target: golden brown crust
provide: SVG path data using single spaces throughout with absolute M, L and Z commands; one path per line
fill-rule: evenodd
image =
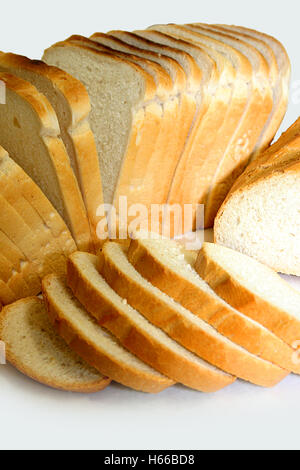
M 56 173 L 58 183 L 61 193 L 60 197 L 64 204 L 67 221 L 77 244 L 82 249 L 88 251 L 91 249 L 91 237 L 89 225 L 84 205 L 76 178 L 71 168 L 70 161 L 65 148 L 60 138 L 58 137 L 60 132 L 56 114 L 49 102 L 35 87 L 28 82 L 12 75 L 4 73 L 0 73 L 1 80 L 5 82 L 7 88 L 15 93 L 29 104 L 35 113 L 40 122 L 41 130 L 41 137 L 49 153 L 49 157 Z
M 87 273 L 81 271 L 76 261 L 77 256 L 82 255 L 76 253 L 70 256 L 68 267 L 68 283 L 74 293 L 79 300 L 97 321 L 115 335 L 125 347 L 142 360 L 161 372 L 179 382 L 183 383 L 187 386 L 201 391 L 210 392 L 217 391 L 233 382 L 234 378 L 225 374 L 218 374 L 206 372 L 202 367 L 196 365 L 179 354 L 173 352 L 155 337 L 148 333 L 143 327 L 139 326 L 121 309 L 117 309 L 110 299 L 101 292 L 90 280 Z M 97 260 L 89 255 L 89 258 L 95 267 Z
M 16 356 L 14 352 L 6 341 L 5 335 L 3 335 L 4 324 L 7 317 L 14 308 L 20 308 L 20 306 L 33 302 L 40 303 L 43 307 L 43 301 L 35 297 L 20 300 L 17 302 L 2 309 L 0 316 L 0 338 L 5 342 L 6 350 L 6 357 L 7 361 L 23 374 L 40 383 L 59 390 L 82 393 L 94 393 L 102 390 L 110 384 L 111 380 L 105 377 L 98 378 L 100 380 L 91 381 L 91 383 L 83 385 L 79 383 L 67 384 L 62 381 L 54 381 L 45 376 L 38 375 L 35 370 L 25 365 L 21 357 Z
M 20 245 L 16 245 L 4 232 L 0 230 L 0 245 L 3 255 L 6 259 L 6 266 L 10 274 L 6 279 L 7 286 L 14 290 L 15 296 L 11 301 L 24 297 L 38 294 L 41 289 L 41 281 L 38 276 L 39 267 L 43 265 L 44 273 L 54 270 L 65 273 L 66 261 L 66 256 L 75 251 L 76 246 L 64 222 L 42 192 L 17 164 L 10 159 L 6 151 L 0 146 L 0 193 L 11 207 L 10 212 L 12 220 L 21 217 L 23 222 L 19 238 L 15 238 L 15 242 L 19 240 Z M 25 237 L 31 238 L 36 250 L 35 254 L 26 250 L 27 255 L 20 250 L 20 246 L 24 247 L 24 241 Z M 7 231 L 8 235 L 15 236 L 18 230 L 14 229 L 14 233 Z M 51 256 L 51 266 L 47 265 L 47 257 Z M 4 221 L 3 229 L 7 230 L 8 226 Z M 38 262 L 40 266 L 36 266 L 34 260 Z M 6 209 L 10 207 L 5 203 Z M 55 252 L 57 255 L 55 261 Z
M 7 156 L 6 158 L 0 157 L 0 190 L 1 194 L 7 201 L 19 214 L 32 231 L 36 233 L 40 238 L 41 245 L 45 246 L 42 251 L 41 257 L 50 250 L 60 251 L 67 256 L 76 250 L 76 246 L 67 227 L 57 212 L 39 188 L 15 162 Z
M 57 245 L 53 244 L 52 247 L 43 247 L 41 243 L 40 238 L 36 233 L 32 231 L 15 209 L 9 204 L 5 198 L 1 195 L 0 200 L 1 211 L 0 222 L 1 237 L 4 241 L 6 246 L 10 246 L 9 254 L 11 255 L 12 244 L 16 246 L 23 256 L 20 260 L 20 264 L 17 269 L 26 273 L 26 281 L 30 287 L 31 294 L 38 294 L 41 289 L 41 280 L 44 275 L 53 272 L 65 272 L 66 266 L 66 255 L 61 251 Z M 4 304 L 10 303 L 18 298 L 16 295 L 13 299 L 6 300 L 1 299 Z M 21 296 L 21 291 L 18 295 Z
M 71 349 L 81 356 L 84 360 L 105 375 L 110 376 L 113 380 L 133 389 L 149 393 L 158 393 L 175 383 L 170 380 L 161 376 L 148 373 L 137 369 L 133 366 L 128 364 L 124 361 L 110 355 L 109 352 L 97 347 L 93 341 L 89 341 L 79 328 L 75 328 L 73 324 L 65 317 L 60 305 L 50 289 L 52 279 L 56 276 L 48 276 L 43 281 L 43 293 L 49 317 L 59 335 L 67 342 Z
M 281 340 L 259 325 L 253 322 L 214 297 L 161 263 L 158 257 L 144 246 L 142 240 L 132 240 L 127 257 L 140 274 L 150 282 L 200 318 L 212 326 L 222 335 L 244 348 L 252 354 L 284 369 L 300 373 L 300 367 L 294 364 L 292 360 L 293 351 Z M 241 367 L 241 372 L 247 374 L 247 363 L 249 359 L 246 354 L 243 368 L 236 361 L 237 367 Z M 223 347 L 226 352 L 226 360 L 230 355 L 230 348 L 226 343 Z M 256 374 L 259 374 L 258 370 L 260 366 L 269 369 L 258 360 Z M 242 355 L 240 351 L 232 352 L 237 356 Z M 234 375 L 241 376 L 238 370 Z M 229 363 L 235 364 L 231 357 Z M 271 377 L 274 372 L 271 366 Z M 214 349 L 210 354 L 214 357 Z M 265 373 L 261 372 L 262 379 Z
M 210 258 L 204 246 L 200 252 L 195 268 L 203 278 L 219 296 L 239 311 L 263 325 L 289 345 L 295 347 L 295 341 L 299 341 L 300 335 L 300 321 L 289 313 L 281 310 L 274 305 L 260 297 L 250 290 L 231 273 L 222 266 Z M 299 375 L 299 365 L 293 363 L 292 355 L 294 351 L 290 347 L 290 365 L 288 368 Z
M 0 52 L 0 61 L 1 67 L 14 68 L 22 68 L 30 72 L 33 72 L 47 78 L 52 82 L 54 87 L 58 89 L 64 96 L 69 104 L 72 112 L 72 124 L 75 127 L 88 117 L 91 108 L 88 94 L 83 84 L 79 81 L 64 71 L 54 66 L 50 66 L 39 60 L 32 60 L 24 56 L 11 53 L 6 53 Z

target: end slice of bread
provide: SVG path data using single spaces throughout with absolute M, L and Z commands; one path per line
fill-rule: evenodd
M 4 308 L 0 314 L 0 339 L 5 343 L 7 360 L 20 371 L 31 378 L 45 385 L 61 390 L 84 393 L 90 393 L 100 391 L 110 384 L 110 380 L 87 364 L 69 348 L 65 342 L 56 334 L 47 316 L 43 301 L 35 297 L 24 299 Z

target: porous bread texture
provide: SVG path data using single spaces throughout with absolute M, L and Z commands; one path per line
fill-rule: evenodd
M 268 149 L 255 161 L 251 164 L 236 182 L 220 209 L 215 222 L 215 242 L 224 245 L 253 257 L 277 271 L 283 273 L 300 275 L 299 264 L 300 254 L 299 250 L 300 228 L 298 208 L 297 204 L 299 183 L 299 119 L 283 134 L 279 140 Z
M 96 215 L 97 208 L 103 203 L 102 185 L 97 152 L 94 137 L 91 131 L 88 120 L 91 106 L 87 92 L 82 83 L 63 71 L 39 61 L 34 61 L 20 55 L 0 53 L 0 71 L 11 73 L 30 82 L 48 99 L 56 113 L 60 129 L 61 137 L 65 145 L 74 172 L 78 181 L 88 214 L 95 245 L 95 249 L 99 248 L 100 242 L 95 232 L 99 219 Z
M 89 225 L 84 205 L 76 178 L 71 168 L 70 161 L 63 143 L 59 136 L 60 132 L 55 112 L 47 99 L 30 83 L 16 76 L 0 72 L 0 79 L 6 84 L 6 104 L 0 106 L 0 119 L 1 125 L 0 142 L 14 159 L 35 182 L 42 190 L 66 222 L 72 233 L 77 244 L 87 251 L 90 249 L 91 237 Z
M 215 243 L 229 247 L 254 258 L 278 272 L 289 274 L 300 275 L 300 230 L 299 209 L 297 203 L 299 196 L 300 179 L 295 171 L 288 174 L 276 174 L 269 180 L 263 180 L 242 192 L 238 192 L 232 196 L 229 203 L 222 208 L 215 225 Z
M 166 239 L 150 238 L 143 234 L 136 234 L 136 239 L 132 241 L 128 253 L 128 258 L 140 274 L 159 289 L 167 294 L 193 313 L 196 318 L 200 318 L 213 327 L 218 333 L 219 340 L 224 342 L 224 337 L 239 345 L 251 353 L 276 365 L 299 374 L 300 370 L 299 365 L 293 362 L 293 352 L 291 348 L 270 331 L 262 326 L 260 322 L 254 321 L 233 308 L 219 297 L 200 277 L 192 267 L 195 262 L 195 257 L 181 248 L 176 242 Z M 230 351 L 230 341 L 225 345 Z M 241 350 L 235 350 L 236 355 L 241 354 Z
M 274 365 L 255 356 L 220 334 L 212 327 L 182 307 L 161 291 L 154 287 L 135 270 L 128 260 L 121 247 L 115 243 L 106 243 L 103 248 L 104 263 L 102 270 L 103 276 L 112 287 L 122 296 L 127 295 L 127 302 L 136 308 L 153 323 L 167 332 L 167 334 L 208 362 L 231 374 L 261 386 L 272 386 L 286 376 L 287 372 Z M 154 314 L 157 309 L 161 317 Z M 165 323 L 170 323 L 168 328 Z
M 50 65 L 55 65 L 81 80 L 87 89 L 91 100 L 92 108 L 90 116 L 91 127 L 95 136 L 103 182 L 104 203 L 112 203 L 124 157 L 129 146 L 134 126 L 137 126 L 136 135 L 138 139 L 138 127 L 143 124 L 143 107 L 147 98 L 147 84 L 144 77 L 136 67 L 109 54 L 97 52 L 89 48 L 60 43 L 45 51 L 43 59 Z
M 159 392 L 172 385 L 172 381 L 152 369 L 122 347 L 115 337 L 101 327 L 88 313 L 75 297 L 70 289 L 68 288 L 64 278 L 53 275 L 46 277 L 43 281 L 43 291 L 49 317 L 60 335 L 65 339 L 72 349 L 80 354 L 89 363 L 116 381 L 124 385 L 144 392 L 155 393 Z
M 68 266 L 68 283 L 75 294 L 89 312 L 95 317 L 98 322 L 113 333 L 126 348 L 145 362 L 169 377 L 191 388 L 206 392 L 215 392 L 234 382 L 234 377 L 219 370 L 196 356 L 174 341 L 161 330 L 153 325 L 143 316 L 129 305 L 126 298 L 121 298 L 105 281 L 96 268 L 98 263 L 96 258 L 83 253 L 75 253 L 70 258 L 70 262 Z M 101 259 L 98 260 L 101 266 Z
M 216 293 L 240 311 L 259 322 L 272 331 L 279 337 L 294 348 L 298 347 L 300 332 L 300 293 L 294 289 L 274 271 L 256 260 L 229 248 L 209 243 L 205 243 L 198 256 L 195 267 Z
M 84 393 L 96 392 L 105 388 L 110 383 L 110 379 L 106 378 L 87 364 L 69 348 L 65 342 L 56 334 L 47 316 L 43 301 L 37 298 L 28 298 L 19 301 L 3 309 L 0 315 L 0 338 L 5 343 L 7 360 L 20 371 L 34 380 L 51 387 L 63 390 Z

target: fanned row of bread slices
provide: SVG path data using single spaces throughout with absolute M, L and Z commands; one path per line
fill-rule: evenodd
M 149 393 L 157 393 L 177 383 L 198 391 L 210 393 L 218 391 L 231 384 L 238 378 L 263 387 L 273 387 L 291 373 L 300 374 L 300 362 L 298 348 L 300 333 L 300 294 L 269 268 L 255 260 L 228 248 L 205 242 L 199 253 L 188 252 L 177 242 L 153 234 L 137 233 L 128 249 L 114 242 L 107 241 L 98 255 L 77 251 L 68 258 L 66 275 L 50 274 L 43 279 L 43 300 L 36 297 L 24 299 L 5 307 L 0 314 L 0 339 L 5 343 L 7 359 L 19 370 L 35 380 L 52 387 L 70 391 L 86 393 L 103 390 L 112 380 L 132 389 Z

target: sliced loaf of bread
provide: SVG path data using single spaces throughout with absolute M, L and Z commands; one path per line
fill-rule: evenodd
M 247 256 L 233 250 L 215 244 L 205 243 L 199 253 L 195 268 L 200 275 L 214 290 L 220 296 L 239 311 L 262 324 L 288 344 L 295 348 L 299 348 L 300 328 L 300 293 L 293 288 L 276 273 L 266 266 Z
M 42 190 L 62 217 L 66 222 L 78 246 L 85 250 L 91 250 L 91 237 L 89 224 L 86 211 L 76 178 L 71 167 L 70 160 L 65 147 L 60 137 L 60 130 L 55 111 L 44 95 L 38 92 L 36 88 L 28 82 L 16 76 L 0 72 L 0 79 L 6 86 L 6 103 L 0 106 L 0 143 L 9 153 L 11 158 L 20 165 Z
M 53 388 L 72 392 L 89 393 L 100 391 L 109 385 L 110 380 L 86 363 L 68 347 L 66 343 L 57 335 L 49 320 L 42 300 L 35 297 L 24 299 L 4 308 L 0 314 L 0 338 L 5 344 L 6 359 L 21 372 L 34 380 Z
M 126 299 L 119 296 L 106 282 L 98 271 L 104 260 L 85 253 L 74 253 L 70 258 L 68 266 L 68 283 L 75 295 L 100 325 L 111 331 L 127 349 L 154 368 L 170 378 L 191 388 L 205 392 L 215 392 L 234 382 L 234 377 L 210 365 L 193 354 L 172 339 L 160 329 L 151 324 L 145 317 L 131 307 Z
M 139 273 L 155 286 L 173 298 L 196 316 L 211 325 L 219 334 L 220 342 L 227 338 L 231 341 L 225 343 L 228 349 L 234 343 L 239 345 L 247 351 L 256 356 L 288 370 L 300 373 L 300 367 L 292 361 L 293 352 L 291 348 L 259 323 L 242 314 L 220 298 L 203 280 L 192 267 L 195 258 L 186 253 L 178 243 L 165 239 L 151 238 L 144 236 L 132 241 L 128 253 L 128 258 Z M 244 353 L 245 372 L 247 372 L 247 355 L 243 349 L 238 349 L 234 352 L 241 357 Z

